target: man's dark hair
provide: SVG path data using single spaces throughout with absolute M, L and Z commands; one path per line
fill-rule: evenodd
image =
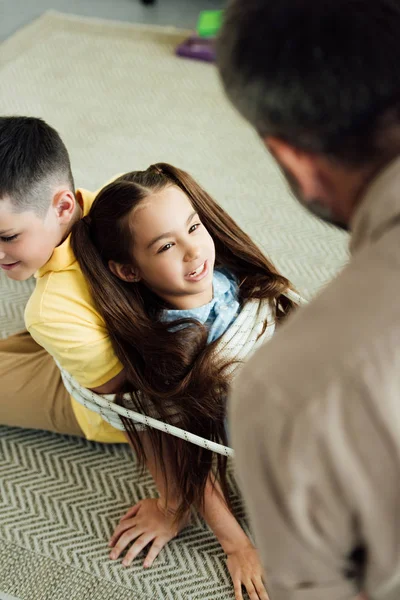
M 68 152 L 58 133 L 41 119 L 32 117 L 16 116 L 0 117 L 0 199 L 9 198 L 14 210 L 18 212 L 31 210 L 40 215 L 44 215 L 49 208 L 54 188 L 60 184 L 68 186 L 74 192 L 74 185 Z
M 246 119 L 250 121 L 262 137 L 275 136 L 300 149 L 326 155 L 352 165 L 360 165 L 383 158 L 400 149 L 400 0 L 233 0 L 227 9 L 217 48 L 217 62 L 225 90 L 233 103 Z

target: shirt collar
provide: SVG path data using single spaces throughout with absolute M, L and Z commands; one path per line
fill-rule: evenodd
M 375 177 L 369 186 L 352 220 L 351 226 L 352 234 L 350 245 L 350 249 L 352 253 L 359 251 L 363 246 L 374 241 L 395 221 L 399 219 L 400 215 L 400 157 L 394 160 Z

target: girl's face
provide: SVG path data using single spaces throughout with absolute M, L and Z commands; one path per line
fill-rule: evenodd
M 186 195 L 179 187 L 171 185 L 143 200 L 138 207 L 133 210 L 130 216 L 130 224 L 134 239 L 133 254 L 134 264 L 133 269 L 135 276 L 173 307 L 179 309 L 188 309 L 201 306 L 211 301 L 213 294 L 213 273 L 215 258 L 215 247 L 212 239 Z

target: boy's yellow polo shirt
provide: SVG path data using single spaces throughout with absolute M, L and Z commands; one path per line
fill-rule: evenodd
M 43 347 L 83 386 L 87 388 L 97 387 L 109 381 L 123 369 L 115 354 L 104 322 L 94 305 L 86 282 L 70 246 L 70 235 L 60 246 L 56 247 L 49 261 L 35 274 L 36 287 L 26 306 L 25 315 L 26 327 L 34 339 Z M 73 409 L 78 422 L 88 440 L 113 443 L 126 441 L 125 435 L 103 420 L 100 415 L 89 410 L 71 398 Z M 81 204 L 85 216 L 88 212 L 97 194 L 81 189 L 76 192 L 77 201 Z

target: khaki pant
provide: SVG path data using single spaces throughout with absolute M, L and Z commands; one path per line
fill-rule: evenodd
M 85 437 L 78 424 L 73 411 L 69 394 L 63 385 L 60 373 L 52 358 L 43 348 L 39 346 L 26 331 L 0 340 L 0 425 L 44 430 L 64 434 Z

